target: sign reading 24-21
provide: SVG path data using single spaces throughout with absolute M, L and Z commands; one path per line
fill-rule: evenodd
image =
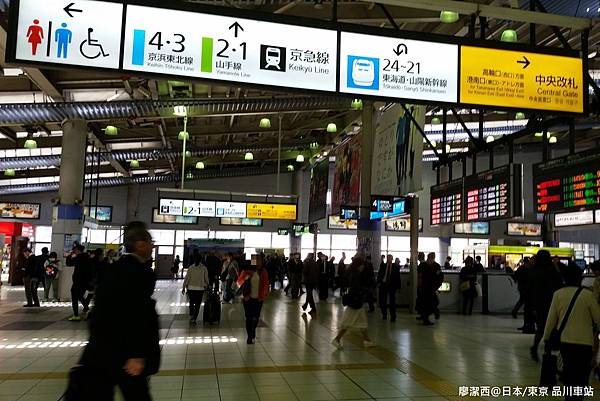
M 376 96 L 432 101 L 457 102 L 458 96 L 458 45 L 351 33 L 342 31 L 340 46 L 340 91 L 344 93 L 362 94 Z
M 17 31 L 16 54 L 17 59 L 39 62 L 87 66 L 118 69 L 119 65 L 123 5 L 109 2 L 82 0 L 73 1 L 59 0 L 20 0 L 19 7 L 19 18 Z
M 336 91 L 337 45 L 337 35 L 336 31 L 223 16 L 129 5 L 127 11 L 123 68 L 129 70 L 258 84 L 332 91 Z

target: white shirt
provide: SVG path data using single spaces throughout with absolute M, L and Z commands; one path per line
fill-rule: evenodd
M 260 278 L 259 274 L 255 271 L 250 278 L 250 285 L 251 289 L 250 294 L 250 298 L 258 299 L 259 295 L 260 283 Z
M 566 343 L 592 346 L 594 342 L 594 325 L 600 325 L 600 307 L 592 292 L 587 289 L 583 289 L 579 295 L 575 303 L 561 337 L 561 342 Z M 555 292 L 553 298 L 545 328 L 544 337 L 545 340 L 549 339 L 551 331 L 555 328 L 560 328 L 562 320 L 578 287 L 564 287 Z

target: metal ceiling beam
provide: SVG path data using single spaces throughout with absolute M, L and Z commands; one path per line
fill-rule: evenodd
M 593 27 L 595 21 L 592 19 L 566 16 L 551 14 L 543 14 L 526 10 L 474 3 L 465 1 L 443 0 L 377 0 L 378 3 L 394 6 L 437 11 L 447 10 L 457 12 L 463 15 L 470 15 L 475 14 L 483 17 L 529 23 L 533 23 L 541 25 L 554 26 L 576 29 L 580 30 Z

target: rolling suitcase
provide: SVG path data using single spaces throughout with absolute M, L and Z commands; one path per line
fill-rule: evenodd
M 221 315 L 221 302 L 220 297 L 217 293 L 213 291 L 209 291 L 206 301 L 204 305 L 203 318 L 203 324 L 209 324 L 220 323 Z

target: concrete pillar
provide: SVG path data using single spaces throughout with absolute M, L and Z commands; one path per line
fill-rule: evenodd
M 308 196 L 304 196 L 308 189 L 309 188 L 305 188 L 305 171 L 300 170 L 293 173 L 292 184 L 293 194 L 297 196 L 297 217 L 296 222 L 306 223 L 308 218 Z M 290 244 L 290 253 L 301 252 L 301 236 L 296 237 L 290 230 L 289 238 Z
M 357 248 L 358 252 L 367 256 L 371 256 L 374 267 L 378 268 L 380 262 L 381 246 L 381 233 L 380 222 L 370 220 L 371 183 L 372 165 L 373 147 L 375 128 L 375 123 L 373 103 L 370 101 L 364 101 L 362 116 L 361 147 L 361 179 L 360 208 L 357 237 Z
M 410 227 L 410 269 L 410 279 L 411 281 L 409 285 L 410 291 L 410 300 L 409 309 L 411 313 L 415 313 L 416 309 L 416 303 L 418 280 L 418 274 L 417 270 L 418 264 L 418 251 L 419 253 L 418 245 L 419 231 L 418 227 L 419 215 L 419 198 L 416 196 L 410 198 L 411 202 Z
M 62 300 L 69 300 L 73 268 L 66 266 L 64 254 L 70 250 L 74 241 L 80 242 L 83 220 L 82 194 L 85 171 L 85 159 L 87 131 L 87 123 L 83 120 L 78 119 L 74 120 L 65 120 L 62 125 L 63 132 L 59 190 L 59 204 L 53 208 L 52 231 L 52 240 L 51 249 L 59 255 L 62 255 L 63 269 L 59 277 L 59 295 Z
M 450 239 L 453 234 L 454 224 L 439 225 L 439 253 L 436 257 L 437 261 L 443 266 L 446 258 L 449 254 Z M 449 176 L 450 170 L 448 166 L 440 167 L 440 182 L 442 183 L 450 181 L 453 178 Z M 458 261 L 454 261 L 452 262 L 459 263 Z M 463 208 L 465 205 L 463 202 Z
M 127 213 L 126 222 L 129 223 L 129 222 L 139 220 L 138 213 L 139 204 L 140 186 L 139 184 L 130 184 L 127 188 Z

